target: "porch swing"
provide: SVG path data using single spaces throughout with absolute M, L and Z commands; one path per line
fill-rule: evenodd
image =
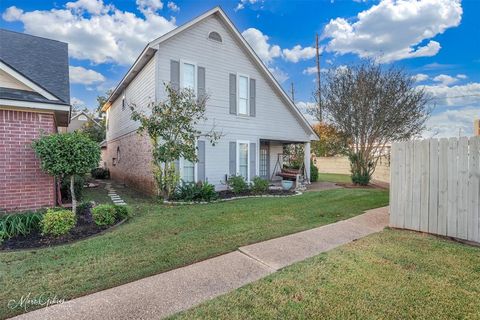
M 301 182 L 305 180 L 306 174 L 304 163 L 303 160 L 299 169 L 283 168 L 282 163 L 284 163 L 283 158 L 285 157 L 282 152 L 277 155 L 277 160 L 274 169 L 272 173 L 271 180 L 273 180 L 274 176 L 280 177 L 285 180 L 295 181 L 295 188 L 299 187 Z

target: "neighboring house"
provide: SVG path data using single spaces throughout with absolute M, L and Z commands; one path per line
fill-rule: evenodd
M 107 115 L 107 156 L 105 160 L 113 178 L 150 193 L 154 193 L 154 182 L 151 170 L 150 138 L 135 133 L 140 123 L 131 120 L 130 104 L 145 108 L 149 103 L 166 99 L 164 84 L 170 82 L 174 87 L 192 88 L 199 94 L 205 93 L 209 96 L 206 109 L 207 121 L 198 126 L 201 131 L 209 131 L 215 123 L 215 129 L 224 133 L 219 142 L 213 147 L 208 141 L 201 140 L 197 142 L 199 163 L 193 163 L 180 159 L 177 164 L 183 181 L 207 181 L 215 185 L 217 189 L 225 188 L 225 180 L 230 175 L 241 175 L 250 181 L 257 175 L 269 180 L 274 174 L 273 170 L 285 143 L 300 143 L 305 145 L 305 166 L 309 175 L 310 161 L 310 141 L 319 139 L 304 117 L 222 10 L 217 7 L 149 43 L 111 95 L 103 108 Z
M 43 133 L 47 134 L 57 132 L 57 127 L 66 127 L 69 121 L 70 103 L 68 57 L 68 47 L 66 43 L 15 32 L 0 29 L 0 212 L 31 210 L 55 205 L 55 189 L 54 178 L 42 172 L 31 145 L 32 140 L 37 138 Z
M 85 112 L 81 111 L 75 114 L 72 113 L 72 118 L 71 116 L 70 122 L 67 128 L 67 132 L 72 132 L 81 129 L 84 125 L 90 121 L 92 121 L 94 125 L 99 126 L 97 127 L 101 128 L 101 126 L 97 121 L 97 120 L 93 118 Z

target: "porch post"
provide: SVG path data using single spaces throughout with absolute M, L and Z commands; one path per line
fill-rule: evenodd
M 304 145 L 304 165 L 306 173 L 306 178 L 308 185 L 310 182 L 310 159 L 311 155 L 310 150 L 310 142 L 305 142 Z

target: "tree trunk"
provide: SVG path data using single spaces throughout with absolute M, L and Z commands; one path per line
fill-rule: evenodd
M 70 180 L 70 188 L 72 203 L 72 211 L 75 215 L 76 214 L 76 210 L 77 204 L 74 187 L 74 183 L 75 175 L 71 175 Z

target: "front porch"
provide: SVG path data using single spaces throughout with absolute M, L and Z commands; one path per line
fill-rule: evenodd
M 298 184 L 310 184 L 310 142 L 303 142 L 287 141 L 260 139 L 259 154 L 259 176 L 264 179 L 269 180 L 274 185 L 280 185 L 282 179 L 293 180 Z

